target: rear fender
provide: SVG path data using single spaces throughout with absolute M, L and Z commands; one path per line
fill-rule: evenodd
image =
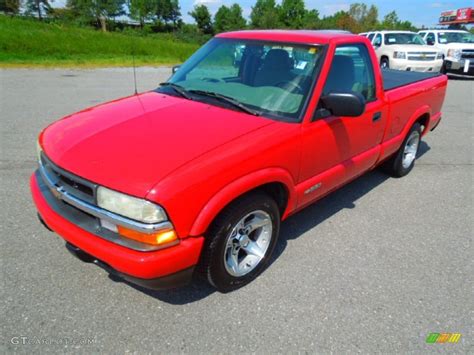
M 379 161 L 384 160 L 396 152 L 400 147 L 403 141 L 411 128 L 416 121 L 422 116 L 426 114 L 429 116 L 427 124 L 423 133 L 424 134 L 429 131 L 426 128 L 430 126 L 431 112 L 432 114 L 431 108 L 427 105 L 423 105 L 412 114 L 404 128 L 400 134 L 382 143 L 382 149 Z
M 296 208 L 296 196 L 293 179 L 289 172 L 280 168 L 268 168 L 251 173 L 238 179 L 229 184 L 212 197 L 201 211 L 194 223 L 191 229 L 190 235 L 193 236 L 203 235 L 216 216 L 230 203 L 237 198 L 250 191 L 268 183 L 281 183 L 286 186 L 288 194 L 288 200 L 287 205 L 282 217 L 283 220 Z
M 405 137 L 408 133 L 408 132 L 415 122 L 422 116 L 427 114 L 428 118 L 426 125 L 424 128 L 423 135 L 429 130 L 427 129 L 430 125 L 430 121 L 432 117 L 432 112 L 431 108 L 427 105 L 425 105 L 421 107 L 411 116 L 409 121 L 406 127 L 404 128 L 403 133 L 403 137 Z

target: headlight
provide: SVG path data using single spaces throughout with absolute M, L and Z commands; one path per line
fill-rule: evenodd
M 399 59 L 406 59 L 406 52 L 395 51 L 393 55 L 394 58 Z
M 443 53 L 442 52 L 438 52 L 436 58 L 437 60 L 442 59 L 443 59 Z
M 42 151 L 43 151 L 41 146 L 38 140 L 36 142 L 36 147 L 37 161 L 40 162 L 41 162 L 41 155 Z
M 100 186 L 97 191 L 97 202 L 99 206 L 107 210 L 132 219 L 146 223 L 157 223 L 167 221 L 167 216 L 164 210 L 159 206 L 148 201 L 120 193 Z
M 453 59 L 460 60 L 461 58 L 461 50 L 457 49 L 449 49 L 447 53 L 447 56 L 450 57 L 455 58 Z

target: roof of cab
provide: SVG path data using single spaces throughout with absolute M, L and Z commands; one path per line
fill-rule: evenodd
M 281 42 L 294 43 L 317 44 L 326 44 L 337 38 L 348 38 L 359 37 L 346 31 L 332 30 L 246 30 L 244 31 L 240 31 L 221 33 L 215 36 L 221 38 L 250 39 L 248 40 L 264 40 Z
M 425 30 L 421 30 L 417 33 L 422 32 L 426 32 L 443 33 L 469 33 L 468 31 L 460 29 L 459 30 L 447 29 L 446 30 L 440 29 L 423 29 Z

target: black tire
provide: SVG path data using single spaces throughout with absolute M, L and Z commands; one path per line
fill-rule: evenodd
M 447 72 L 446 63 L 444 60 L 441 68 L 440 71 L 441 74 L 445 74 L 446 76 Z
M 420 145 L 421 137 L 421 125 L 417 122 L 412 126 L 398 151 L 382 165 L 382 168 L 385 172 L 394 177 L 402 177 L 408 174 L 414 167 L 416 158 L 413 160 L 409 166 L 404 166 L 403 162 L 405 154 L 405 148 L 409 140 L 415 132 L 418 134 L 418 145 L 416 151 L 416 155 L 418 154 L 418 150 Z
M 212 224 L 206 236 L 200 266 L 201 275 L 213 286 L 221 292 L 229 292 L 237 289 L 253 281 L 267 267 L 273 253 L 279 235 L 280 219 L 280 213 L 277 205 L 274 199 L 264 193 L 258 192 L 245 195 L 232 203 L 222 211 Z M 226 269 L 225 260 L 227 248 L 227 241 L 229 236 L 239 221 L 253 211 L 263 211 L 269 215 L 271 219 L 272 232 L 270 241 L 263 258 L 258 262 L 253 270 L 243 276 L 237 277 L 230 274 Z
M 383 69 L 389 69 L 390 67 L 389 63 L 389 59 L 385 57 L 381 59 L 380 66 Z

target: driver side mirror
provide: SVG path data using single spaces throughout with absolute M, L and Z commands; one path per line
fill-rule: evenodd
M 363 114 L 365 110 L 366 102 L 365 98 L 361 94 L 354 92 L 341 92 L 337 93 L 330 93 L 326 95 L 321 97 L 320 101 L 323 108 L 316 111 L 316 117 L 323 117 L 328 115 L 321 115 L 324 111 L 328 112 L 332 115 L 336 116 L 357 117 Z

